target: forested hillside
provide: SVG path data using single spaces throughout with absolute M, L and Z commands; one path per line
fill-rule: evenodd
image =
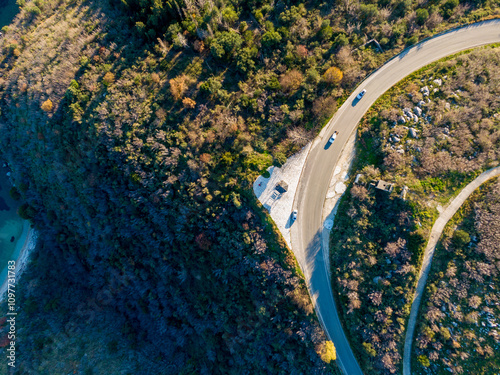
M 322 373 L 334 371 L 332 348 L 326 343 L 293 258 L 250 193 L 250 181 L 272 163 L 279 164 L 313 137 L 335 108 L 337 100 L 352 89 L 363 76 L 396 51 L 443 26 L 440 22 L 466 22 L 496 12 L 496 5 L 478 11 L 481 4 L 450 0 L 421 7 L 414 2 L 367 4 L 318 2 L 124 1 L 20 1 L 23 10 L 14 24 L 4 29 L 0 45 L 1 150 L 13 169 L 13 177 L 25 203 L 22 212 L 40 230 L 41 242 L 34 264 L 19 286 L 19 327 L 20 374 L 113 373 L 189 374 Z M 363 45 L 375 37 L 381 48 L 375 44 Z

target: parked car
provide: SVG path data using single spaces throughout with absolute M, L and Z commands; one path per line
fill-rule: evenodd
M 333 143 L 336 138 L 336 137 L 338 133 L 339 132 L 335 131 L 330 138 L 328 142 L 331 144 L 332 143 Z
M 356 97 L 356 99 L 360 100 L 365 94 L 366 93 L 366 89 L 363 89 Z
M 295 209 L 292 213 L 292 221 L 295 221 L 297 218 L 298 211 L 296 210 Z

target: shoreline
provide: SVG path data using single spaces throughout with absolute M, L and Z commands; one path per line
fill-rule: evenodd
M 32 251 L 35 249 L 37 241 L 37 235 L 36 231 L 32 228 L 28 220 L 24 222 L 23 229 L 23 234 L 16 244 L 16 249 L 12 257 L 15 258 L 16 265 L 15 270 L 15 275 L 16 283 L 26 267 L 27 261 Z M 6 273 L 4 281 L 1 285 L 0 290 L 0 301 L 3 301 L 5 296 L 4 296 L 7 291 L 8 284 L 7 281 L 7 271 Z M 24 234 L 26 230 L 26 234 Z

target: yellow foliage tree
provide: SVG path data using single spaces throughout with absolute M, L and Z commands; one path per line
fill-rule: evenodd
M 184 95 L 188 88 L 187 83 L 188 78 L 186 75 L 182 75 L 172 79 L 169 81 L 170 85 L 170 89 L 171 93 L 176 101 L 180 100 Z
M 108 72 L 104 75 L 103 80 L 103 84 L 107 86 L 114 82 L 115 78 L 115 75 L 113 73 L 109 72 Z
M 329 363 L 332 361 L 336 360 L 336 350 L 332 341 L 325 341 L 321 346 L 321 351 L 320 349 L 319 354 L 321 358 L 325 363 Z
M 337 85 L 340 83 L 343 77 L 343 72 L 339 69 L 336 67 L 329 67 L 331 68 L 327 69 L 323 76 L 324 81 L 330 84 Z
M 53 104 L 51 100 L 49 99 L 46 100 L 46 101 L 42 103 L 41 108 L 43 111 L 48 112 L 52 111 L 53 107 Z

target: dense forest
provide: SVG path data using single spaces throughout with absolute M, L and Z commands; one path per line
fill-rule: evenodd
M 498 179 L 485 185 L 469 199 L 448 225 L 437 248 L 421 309 L 420 319 L 414 351 L 414 374 L 445 373 L 449 367 L 456 374 L 478 374 L 497 373 L 500 369 L 500 333 L 498 328 L 500 312 L 500 303 L 498 291 L 500 284 L 499 270 L 500 266 L 500 182 Z
M 21 14 L 12 25 L 3 28 L 0 43 L 0 149 L 13 170 L 13 178 L 24 203 L 20 215 L 31 220 L 40 233 L 40 243 L 32 264 L 19 285 L 19 374 L 116 373 L 186 374 L 334 373 L 334 350 L 321 330 L 296 263 L 251 193 L 250 182 L 272 163 L 279 165 L 314 136 L 342 99 L 370 71 L 405 46 L 450 25 L 481 19 L 497 13 L 496 2 L 433 1 L 424 5 L 414 1 L 368 3 L 309 1 L 305 2 L 235 1 L 28 1 L 20 1 Z
M 412 75 L 386 93 L 365 116 L 358 129 L 359 146 L 352 176 L 361 175 L 357 184 L 353 183 L 343 198 L 336 218 L 331 242 L 332 269 L 334 289 L 338 291 L 342 315 L 354 348 L 364 367 L 371 373 L 400 373 L 404 334 L 423 252 L 431 227 L 441 208 L 451 196 L 483 170 L 497 165 L 500 155 L 500 76 L 491 73 L 500 70 L 500 56 L 498 47 L 486 47 L 439 62 Z M 380 179 L 395 185 L 392 193 L 376 189 L 371 183 Z M 409 188 L 403 200 L 403 190 L 405 186 Z

